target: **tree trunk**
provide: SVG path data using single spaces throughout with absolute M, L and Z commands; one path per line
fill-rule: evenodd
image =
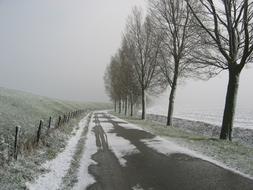
M 119 100 L 119 115 L 121 112 L 121 100 Z
M 114 102 L 114 112 L 118 111 L 116 109 L 117 105 L 117 101 L 115 99 Z
M 122 103 L 122 113 L 124 113 L 125 107 L 125 102 L 123 98 Z
M 145 93 L 145 89 L 142 89 L 142 120 L 145 120 L 146 114 L 146 102 Z
M 130 109 L 131 104 L 131 100 L 128 100 L 128 115 L 130 115 L 130 111 L 131 107 Z M 131 98 L 130 97 L 130 99 L 131 99 Z
M 238 91 L 239 83 L 240 72 L 233 71 L 229 70 L 229 78 L 227 90 L 225 105 L 223 116 L 222 126 L 221 128 L 220 139 L 227 140 L 228 138 L 231 142 L 232 138 L 232 132 L 234 117 Z
M 177 88 L 178 72 L 179 66 L 179 62 L 175 62 L 175 66 L 173 80 L 170 93 L 169 100 L 168 112 L 167 119 L 167 126 L 171 126 L 173 125 L 172 121 L 173 117 L 174 106 L 176 90 Z
M 128 98 L 126 96 L 125 105 L 125 115 L 127 115 L 128 105 Z
M 131 109 L 130 114 L 131 118 L 133 115 L 133 95 L 131 93 L 131 97 L 130 108 Z

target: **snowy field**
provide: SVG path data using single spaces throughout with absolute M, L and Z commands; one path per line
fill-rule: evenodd
M 176 106 L 174 113 L 174 117 L 184 119 L 195 121 L 200 121 L 208 123 L 215 125 L 220 126 L 222 122 L 223 110 L 224 108 L 221 106 L 207 106 L 205 107 L 189 105 L 179 105 L 181 106 Z M 236 110 L 234 125 L 234 127 L 239 128 L 253 129 L 253 108 L 244 106 L 245 107 L 239 106 L 238 106 Z M 168 111 L 167 108 L 168 110 L 167 104 L 158 104 L 156 105 L 151 106 L 147 109 L 147 113 L 152 114 L 156 114 L 166 116 Z

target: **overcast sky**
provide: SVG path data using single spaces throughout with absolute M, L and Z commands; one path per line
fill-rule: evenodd
M 103 79 L 104 70 L 111 57 L 120 45 L 121 36 L 125 26 L 125 21 L 128 15 L 131 11 L 131 7 L 135 5 L 140 5 L 144 6 L 144 0 L 0 0 L 0 82 L 0 86 L 15 89 L 23 90 L 50 97 L 73 100 L 90 101 L 107 101 L 108 99 L 104 92 Z M 190 103 L 203 105 L 212 104 L 219 104 L 224 102 L 227 79 L 226 73 L 207 82 L 195 81 L 191 81 L 181 86 L 177 94 L 177 105 Z M 252 100 L 253 94 L 253 90 L 251 82 L 253 82 L 253 69 L 248 69 L 242 73 L 240 90 L 239 91 L 239 103 L 253 106 Z
M 0 0 L 0 75 L 0 86 L 10 88 L 23 90 L 51 97 L 74 100 L 91 101 L 103 101 L 108 100 L 104 92 L 103 79 L 104 70 L 114 52 L 119 47 L 122 33 L 124 30 L 126 19 L 133 5 L 144 5 L 144 0 Z

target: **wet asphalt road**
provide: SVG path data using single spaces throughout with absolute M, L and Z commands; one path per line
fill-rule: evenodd
M 145 189 L 144 190 L 253 190 L 253 181 L 242 176 L 203 160 L 183 154 L 176 154 L 166 155 L 159 153 L 145 145 L 141 140 L 154 138 L 155 136 L 147 132 L 134 129 L 127 129 L 121 126 L 122 122 L 113 121 L 108 114 L 100 113 L 95 113 L 93 121 L 96 123 L 93 132 L 96 138 L 96 144 L 99 150 L 91 157 L 98 164 L 89 166 L 89 173 L 95 177 L 96 183 L 86 188 L 89 190 L 130 190 L 134 188 L 137 190 Z M 140 152 L 123 157 L 127 160 L 126 166 L 122 167 L 114 154 L 110 149 L 109 139 L 107 139 L 107 136 L 101 124 L 104 122 L 108 122 L 112 124 L 114 128 L 110 133 L 114 133 L 123 138 L 131 142 Z

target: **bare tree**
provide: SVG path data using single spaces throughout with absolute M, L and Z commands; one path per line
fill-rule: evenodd
M 167 126 L 172 125 L 172 121 L 176 92 L 179 78 L 190 77 L 207 78 L 211 76 L 205 74 L 210 72 L 208 67 L 204 67 L 200 68 L 195 63 L 191 57 L 191 50 L 199 46 L 199 38 L 196 38 L 196 28 L 194 24 L 194 17 L 190 9 L 185 1 L 181 0 L 150 0 L 149 9 L 153 19 L 152 19 L 155 24 L 156 28 L 163 31 L 163 39 L 161 47 L 159 53 L 159 64 L 160 70 L 164 75 L 164 80 L 170 87 L 170 91 L 168 111 L 167 120 Z
M 141 10 L 136 7 L 133 10 L 132 14 L 128 21 L 127 26 L 128 29 L 126 33 L 126 37 L 130 47 L 134 50 L 134 58 L 132 64 L 134 65 L 134 69 L 136 74 L 141 91 L 142 105 L 142 119 L 145 119 L 146 111 L 146 101 L 145 92 L 150 89 L 154 80 L 156 74 L 157 66 L 157 58 L 159 47 L 160 47 L 161 37 L 154 32 L 152 24 L 148 15 L 144 20 L 143 18 Z
M 200 63 L 218 68 L 222 70 L 228 70 L 229 74 L 229 78 L 222 124 L 220 139 L 232 139 L 232 130 L 238 90 L 240 73 L 247 63 L 252 62 L 253 40 L 253 2 L 246 0 L 224 0 L 220 1 L 208 0 L 199 0 L 199 9 L 195 10 L 192 5 L 192 0 L 185 0 L 195 18 L 197 23 L 201 29 L 198 35 L 202 36 L 203 46 L 209 47 L 209 51 L 196 51 L 195 59 Z

